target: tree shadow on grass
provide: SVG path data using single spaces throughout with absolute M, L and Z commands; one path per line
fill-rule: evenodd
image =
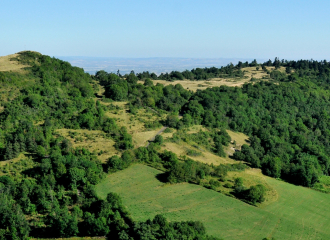
M 166 172 L 162 173 L 160 173 L 156 175 L 156 179 L 163 183 L 167 183 L 168 181 L 168 173 Z

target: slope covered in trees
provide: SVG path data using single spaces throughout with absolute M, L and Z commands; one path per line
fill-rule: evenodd
M 261 168 L 264 174 L 300 185 L 314 187 L 330 173 L 329 130 L 330 95 L 329 91 L 330 65 L 327 61 L 269 61 L 260 65 L 256 61 L 218 68 L 195 69 L 167 74 L 131 73 L 125 76 L 101 71 L 92 76 L 66 62 L 34 52 L 20 52 L 14 60 L 27 67 L 21 72 L 0 72 L 1 90 L 14 89 L 1 97 L 0 122 L 0 161 L 4 162 L 0 170 L 1 213 L 0 236 L 7 239 L 34 237 L 107 236 L 118 239 L 158 239 L 162 238 L 213 239 L 207 236 L 202 222 L 169 222 L 161 215 L 144 222 L 135 222 L 121 203 L 120 196 L 110 193 L 107 198 L 101 199 L 95 194 L 94 186 L 108 174 L 122 170 L 135 163 L 142 163 L 164 171 L 163 181 L 173 184 L 183 182 L 198 184 L 216 191 L 230 171 L 241 171 L 249 167 L 244 164 L 221 164 L 217 166 L 200 163 L 168 151 L 161 151 L 162 137 L 158 136 L 148 147 L 135 147 L 126 127 L 119 125 L 116 119 L 108 117 L 108 108 L 104 102 L 127 101 L 129 114 L 138 115 L 138 109 L 145 108 L 157 114 L 167 116 L 160 121 L 145 123 L 150 128 L 163 125 L 179 130 L 172 138 L 192 139 L 212 153 L 222 157 L 226 156 L 224 149 L 232 140 L 225 129 L 243 132 L 249 136 L 249 145 L 243 145 L 240 151 L 236 151 L 232 157 L 254 167 Z M 193 92 L 185 89 L 181 84 L 171 85 L 154 84 L 152 79 L 175 80 L 187 79 L 200 80 L 217 77 L 243 77 L 243 67 L 261 67 L 269 76 L 268 81 L 252 81 L 241 88 L 221 86 Z M 103 163 L 98 158 L 97 154 L 84 148 L 74 148 L 69 140 L 58 134 L 56 129 L 70 129 L 100 130 L 105 137 L 115 142 L 116 154 Z M 246 189 L 242 184 L 241 179 L 237 178 L 234 183 L 232 196 L 254 205 L 264 201 L 265 187 L 255 184 Z M 203 124 L 208 132 L 193 134 L 185 134 L 188 128 L 197 124 Z M 27 157 L 14 163 L 10 161 L 23 153 Z M 105 90 L 103 98 L 98 95 L 99 83 Z M 199 153 L 190 149 L 186 154 L 192 156 Z M 145 84 L 140 84 L 137 80 L 143 80 Z M 285 73 L 278 70 L 285 68 Z
M 123 80 L 113 74 L 108 74 L 108 80 L 104 80 L 99 76 L 106 76 L 105 72 L 97 72 L 96 79 L 106 86 L 106 95 L 115 100 L 127 99 L 131 101 L 132 108 L 144 106 L 154 107 L 171 112 L 179 112 L 184 116 L 180 121 L 174 114 L 169 116 L 166 123 L 169 127 L 183 128 L 192 124 L 202 124 L 213 129 L 229 128 L 235 131 L 241 131 L 250 136 L 250 146 L 243 146 L 242 151 L 235 153 L 234 158 L 248 162 L 254 167 L 261 168 L 265 174 L 278 178 L 282 178 L 299 185 L 310 186 L 317 182 L 320 176 L 329 174 L 329 123 L 328 119 L 330 106 L 329 98 L 330 64 L 325 61 L 286 61 L 276 59 L 260 65 L 261 67 L 274 66 L 275 70 L 270 72 L 270 78 L 277 83 L 261 81 L 254 84 L 246 84 L 241 88 L 233 88 L 224 86 L 211 88 L 193 93 L 184 89 L 179 85 L 163 87 L 161 84 L 153 85 L 151 80 L 147 78 L 144 85 L 136 84 L 137 77 L 132 73 Z M 225 69 L 240 69 L 244 66 L 240 63 L 235 66 L 230 65 L 221 69 L 213 68 L 211 72 L 221 72 Z M 286 67 L 286 74 L 276 70 L 282 66 Z M 257 62 L 253 62 L 249 65 L 257 66 Z M 116 95 L 123 91 L 120 98 Z M 110 79 L 117 78 L 117 83 Z M 218 145 L 220 149 L 223 143 Z M 206 73 L 210 69 L 205 69 Z
M 0 239 L 26 239 L 32 237 L 107 236 L 112 239 L 157 239 L 165 237 L 173 238 L 210 239 L 217 239 L 207 236 L 202 222 L 168 222 L 163 216 L 157 215 L 152 220 L 144 222 L 134 222 L 123 205 L 118 195 L 110 193 L 104 201 L 95 195 L 94 187 L 105 175 L 105 166 L 98 159 L 96 155 L 83 148 L 73 148 L 69 140 L 57 135 L 55 130 L 60 128 L 79 129 L 89 129 L 102 130 L 108 138 L 112 138 L 116 142 L 115 146 L 119 151 L 133 148 L 132 139 L 125 127 L 118 127 L 115 119 L 108 118 L 105 114 L 106 107 L 94 99 L 93 79 L 80 68 L 72 67 L 69 63 L 34 52 L 20 52 L 15 60 L 29 66 L 23 74 L 8 72 L 1 72 L 0 79 L 2 87 L 17 87 L 18 91 L 12 98 L 0 103 L 5 108 L 0 113 L 0 156 L 5 165 L 1 165 L 0 184 Z M 26 158 L 14 163 L 10 161 L 21 153 L 25 153 Z M 34 84 L 25 84 L 29 80 Z

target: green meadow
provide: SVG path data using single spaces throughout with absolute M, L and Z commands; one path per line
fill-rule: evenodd
M 204 222 L 209 234 L 227 239 L 261 239 L 265 237 L 279 239 L 330 239 L 330 225 L 327 220 L 330 216 L 330 196 L 307 188 L 296 186 L 267 177 L 264 179 L 278 192 L 278 198 L 272 203 L 260 208 L 249 205 L 243 202 L 197 185 L 185 183 L 172 185 L 163 183 L 157 179 L 157 175 L 163 172 L 144 165 L 136 164 L 122 171 L 110 175 L 96 186 L 97 194 L 104 199 L 109 192 L 116 192 L 122 197 L 124 204 L 132 215 L 134 220 L 143 221 L 153 217 L 157 214 L 162 213 L 171 221 L 178 221 L 191 220 Z

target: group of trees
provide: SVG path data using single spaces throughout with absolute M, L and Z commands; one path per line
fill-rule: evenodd
M 168 111 L 173 112 L 178 112 L 184 104 L 188 101 L 193 92 L 185 90 L 180 84 L 174 85 L 169 85 L 165 87 L 161 84 L 153 85 L 152 80 L 148 79 L 145 80 L 144 84 L 138 84 L 137 82 L 138 78 L 132 73 L 125 78 L 121 78 L 117 75 L 112 73 L 108 73 L 104 71 L 98 71 L 94 77 L 99 83 L 105 87 L 105 96 L 115 101 L 121 101 L 126 100 L 130 101 L 131 105 L 130 109 L 137 107 L 142 107 L 147 106 L 153 108 L 157 108 Z
M 181 113 L 192 115 L 196 122 L 212 128 L 229 128 L 235 131 L 243 132 L 250 136 L 250 146 L 244 145 L 241 151 L 234 154 L 235 159 L 248 162 L 254 167 L 261 168 L 265 174 L 275 177 L 282 178 L 294 183 L 306 186 L 312 186 L 322 174 L 330 175 L 329 129 L 330 103 L 328 89 L 323 87 L 330 77 L 330 67 L 328 63 L 322 62 L 317 64 L 306 61 L 299 61 L 298 63 L 288 62 L 295 72 L 285 78 L 289 79 L 276 84 L 265 82 L 261 82 L 253 84 L 246 84 L 241 88 L 233 88 L 224 86 L 211 88 L 201 91 L 197 91 L 182 108 Z M 299 77 L 296 72 L 305 72 Z M 315 71 L 316 65 L 318 69 L 323 69 L 321 74 L 320 70 Z M 292 75 L 294 75 L 294 81 L 290 81 Z M 313 66 L 307 69 L 306 66 Z
M 244 187 L 243 182 L 243 178 L 236 178 L 235 181 L 234 190 L 234 194 L 237 198 L 242 199 L 252 204 L 261 203 L 265 201 L 265 197 L 266 187 L 261 184 L 259 184 L 252 186 L 249 188 Z

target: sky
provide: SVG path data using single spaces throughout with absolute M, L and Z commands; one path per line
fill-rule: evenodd
M 24 50 L 33 50 L 51 56 L 123 57 L 128 58 L 163 57 L 214 58 L 256 58 L 305 59 L 330 60 L 330 19 L 329 15 L 330 5 L 329 0 L 228 0 L 121 0 L 75 0 L 41 0 L 0 0 L 0 56 L 11 54 Z

